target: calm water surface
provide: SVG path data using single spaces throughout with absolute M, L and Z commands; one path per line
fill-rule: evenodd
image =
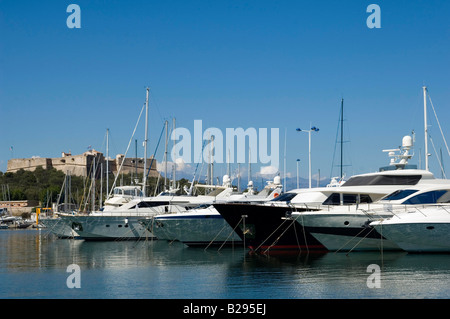
M 221 249 L 213 248 L 206 250 L 189 248 L 178 242 L 154 241 L 124 242 L 120 241 L 104 242 L 86 242 L 82 240 L 58 239 L 42 230 L 0 230 L 0 298 L 54 298 L 61 299 L 92 298 L 211 299 L 309 299 L 364 298 L 377 299 L 430 298 L 441 299 L 450 297 L 450 254 L 419 255 L 400 252 L 367 252 L 311 254 L 284 254 L 256 255 L 241 247 Z M 73 263 L 80 267 L 81 288 L 68 288 L 66 281 L 71 274 L 66 268 Z M 373 264 L 380 266 L 380 288 L 368 288 L 368 280 L 372 283 L 373 274 L 366 269 Z

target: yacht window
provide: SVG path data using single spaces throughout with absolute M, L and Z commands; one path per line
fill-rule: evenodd
M 445 190 L 436 190 L 438 191 L 433 191 L 427 192 L 414 196 L 407 200 L 402 203 L 405 204 L 431 204 L 436 203 L 438 202 L 441 197 L 445 197 L 448 201 L 448 196 L 442 196 L 448 192 Z
M 383 200 L 399 200 L 404 198 L 418 191 L 419 190 L 398 190 L 390 194 L 383 198 Z
M 297 193 L 284 193 L 271 200 L 272 201 L 291 201 L 291 199 L 298 195 Z
M 373 176 L 358 176 L 352 177 L 346 182 L 341 186 L 344 187 L 352 186 L 371 185 L 416 185 L 421 178 L 421 175 L 405 175 L 401 176 L 395 175 L 377 175 Z
M 142 201 L 137 204 L 137 206 L 138 208 L 153 207 L 165 205 L 169 205 L 171 204 L 167 201 Z M 136 205 L 133 206 L 128 209 L 132 209 L 136 208 Z
M 372 200 L 369 195 L 365 194 L 353 194 L 343 194 L 343 203 L 344 205 L 348 205 L 360 203 L 370 203 L 373 201 Z M 323 205 L 340 205 L 341 203 L 341 194 L 339 193 L 332 193 L 323 203 Z M 359 201 L 358 199 L 359 196 Z
M 169 205 L 171 204 L 167 201 L 153 201 L 147 202 L 143 201 L 139 203 L 138 202 L 138 207 L 153 207 L 165 205 Z

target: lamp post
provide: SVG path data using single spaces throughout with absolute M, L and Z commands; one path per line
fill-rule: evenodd
M 299 189 L 299 167 L 300 159 L 295 160 L 297 161 L 297 189 Z
M 299 128 L 296 129 L 296 131 L 300 132 L 304 132 L 308 133 L 309 137 L 309 188 L 313 187 L 310 185 L 312 184 L 311 181 L 311 132 L 318 132 L 319 130 L 320 129 L 314 126 L 309 130 L 303 130 Z

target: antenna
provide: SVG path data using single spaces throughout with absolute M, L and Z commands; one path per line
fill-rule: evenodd
M 412 137 L 407 135 L 403 137 L 402 141 L 402 145 L 400 148 L 394 149 L 386 149 L 382 151 L 384 152 L 388 152 L 388 156 L 391 157 L 390 164 L 391 165 L 398 167 L 396 168 L 401 168 L 405 167 L 408 163 L 408 160 L 412 158 L 414 154 L 410 154 L 410 151 L 413 147 L 413 139 Z M 401 152 L 397 155 L 396 152 Z

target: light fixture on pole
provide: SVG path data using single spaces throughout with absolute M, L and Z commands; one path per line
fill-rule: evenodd
M 299 167 L 300 159 L 295 160 L 297 161 L 297 190 L 299 187 Z
M 312 184 L 311 181 L 311 132 L 318 132 L 319 130 L 320 129 L 314 126 L 309 130 L 303 130 L 299 128 L 296 129 L 296 131 L 300 132 L 304 132 L 308 133 L 309 137 L 309 188 L 313 187 L 310 185 Z

